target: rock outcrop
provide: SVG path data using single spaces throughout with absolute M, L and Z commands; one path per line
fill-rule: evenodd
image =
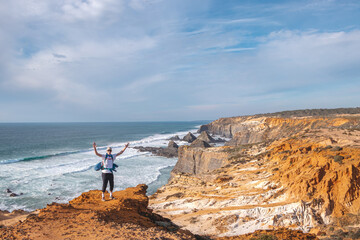
M 202 131 L 200 135 L 196 138 L 199 139 L 208 143 L 213 143 L 217 141 L 209 135 L 207 131 Z
M 180 141 L 181 140 L 179 136 L 177 135 L 174 136 L 169 138 L 169 140 L 178 141 Z
M 257 230 L 275 229 L 285 227 L 313 233 L 323 237 L 336 237 L 338 232 L 344 231 L 341 236 L 356 236 L 360 222 L 360 116 L 351 116 L 333 116 L 329 118 L 297 118 L 249 117 L 220 120 L 230 124 L 209 123 L 208 128 L 218 134 L 228 131 L 235 137 L 233 146 L 198 148 L 183 146 L 179 148 L 179 159 L 171 174 L 170 182 L 158 190 L 150 199 L 150 206 L 157 213 L 172 220 L 176 224 L 196 234 L 230 238 L 227 239 L 251 239 L 248 237 L 239 235 L 253 232 Z M 312 239 L 298 236 L 292 239 Z M 247 137 L 239 130 L 248 131 Z
M 185 136 L 184 137 L 182 140 L 190 143 L 196 140 L 196 137 L 190 132 Z
M 146 195 L 146 185 L 138 185 L 137 187 L 129 188 L 123 191 L 113 193 L 117 200 L 101 202 L 101 191 L 90 191 L 85 193 L 66 204 L 60 204 L 54 203 L 49 205 L 45 208 L 40 210 L 38 214 L 31 214 L 23 221 L 11 226 L 0 228 L 0 239 L 34 239 L 38 240 L 47 239 L 122 239 L 126 240 L 131 239 L 176 239 L 180 240 L 184 239 L 195 240 L 195 236 L 189 232 L 181 230 L 167 219 L 153 213 L 147 208 L 148 204 L 148 198 Z
M 256 143 L 266 141 L 272 141 L 286 137 L 290 137 L 304 131 L 308 130 L 324 128 L 328 129 L 343 128 L 345 129 L 351 127 L 356 128 L 360 127 L 359 123 L 353 119 L 353 116 L 345 116 L 326 118 L 317 117 L 301 118 L 285 118 L 258 116 L 248 116 L 245 117 L 221 118 L 207 125 L 208 132 L 212 134 L 219 135 L 224 137 L 233 138 L 227 145 L 238 145 Z
M 206 148 L 211 147 L 211 145 L 205 141 L 204 141 L 200 139 L 197 139 L 191 143 L 190 146 L 191 147 L 195 147 Z
M 168 147 L 170 149 L 178 149 L 179 146 L 172 140 L 170 142 L 169 140 Z
M 187 146 L 180 146 L 179 149 L 178 161 L 172 171 L 173 174 L 185 174 L 200 175 L 203 173 L 215 170 L 227 164 L 229 156 L 227 152 L 220 150 L 219 152 L 217 148 L 199 148 Z
M 174 158 L 178 156 L 178 145 L 172 140 L 170 140 L 167 147 L 166 148 L 158 147 L 148 147 L 138 146 L 132 147 L 142 152 L 150 152 L 155 155 L 170 158 Z

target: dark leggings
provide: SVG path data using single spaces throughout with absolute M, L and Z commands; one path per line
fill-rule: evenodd
M 108 180 L 110 183 L 110 192 L 112 192 L 114 187 L 114 177 L 113 173 L 102 173 L 102 178 L 103 182 L 102 191 L 104 193 L 107 187 Z

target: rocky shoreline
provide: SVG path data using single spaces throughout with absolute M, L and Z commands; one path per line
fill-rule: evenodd
M 360 223 L 357 219 L 360 205 L 360 189 L 358 184 L 360 177 L 360 115 L 353 114 L 327 117 L 293 117 L 289 118 L 256 116 L 242 117 L 217 120 L 207 125 L 202 126 L 199 130 L 226 137 L 233 137 L 224 147 L 209 147 L 211 148 L 183 146 L 179 147 L 179 159 L 171 174 L 170 182 L 158 190 L 150 199 L 150 206 L 155 212 L 168 218 L 181 227 L 199 235 L 207 234 L 219 237 L 228 237 L 251 233 L 256 230 L 286 227 L 316 234 L 318 238 L 332 239 L 341 233 L 344 236 L 355 237 L 360 231 L 355 225 Z
M 136 149 L 141 152 L 149 152 L 153 154 L 153 155 L 165 157 L 170 158 L 177 158 L 178 156 L 178 151 L 179 145 L 174 141 L 182 142 L 186 144 L 184 145 L 190 145 L 190 147 L 206 147 L 204 148 L 215 146 L 212 144 L 217 143 L 223 143 L 227 142 L 223 139 L 219 138 L 215 139 L 209 135 L 206 131 L 204 131 L 197 137 L 190 132 L 187 134 L 181 139 L 176 135 L 170 138 L 168 144 L 169 145 L 165 148 L 161 147 L 152 147 L 136 146 L 132 148 Z
M 138 151 L 146 151 L 156 155 L 178 158 L 168 183 L 151 196 L 146 196 L 146 185 L 141 185 L 115 193 L 116 201 L 100 202 L 100 191 L 90 191 L 71 201 L 67 204 L 51 204 L 35 213 L 16 212 L 12 213 L 4 212 L 0 213 L 0 236 L 4 239 L 148 239 L 249 239 L 253 240 L 268 239 L 360 239 L 360 114 L 346 114 L 326 116 L 305 116 L 298 112 L 296 116 L 260 115 L 219 119 L 199 128 L 199 136 L 189 133 L 183 138 L 173 137 L 166 148 L 137 147 Z M 232 138 L 228 142 L 213 136 Z M 176 142 L 184 143 L 180 147 Z

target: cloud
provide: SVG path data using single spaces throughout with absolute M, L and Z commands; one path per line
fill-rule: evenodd
M 122 8 L 123 1 L 105 0 L 65 0 L 64 4 L 61 7 L 63 11 L 63 18 L 69 21 L 82 20 L 87 20 L 91 19 L 98 18 L 106 14 L 110 14 L 115 12 L 120 13 L 123 7 Z
M 122 1 L 108 0 L 102 1 L 96 0 L 34 1 L 15 0 L 4 2 L 0 7 L 0 75 L 0 99 L 16 107 L 36 99 L 39 119 L 46 106 L 40 106 L 42 102 L 51 104 L 49 111 L 55 109 L 64 113 L 64 118 L 71 118 L 76 111 L 91 118 L 91 112 L 83 111 L 96 105 L 104 112 L 111 108 L 102 106 L 115 106 L 125 103 L 120 110 L 115 110 L 113 115 L 124 120 L 141 119 L 142 115 L 149 120 L 153 118 L 179 120 L 184 116 L 211 119 L 222 115 L 237 115 L 243 112 L 276 110 L 311 105 L 311 98 L 314 105 L 327 103 L 331 106 L 341 102 L 346 105 L 360 100 L 352 90 L 359 88 L 359 53 L 360 26 L 354 20 L 358 14 L 358 8 L 338 2 L 318 2 L 307 6 L 308 1 L 279 4 L 254 2 L 250 4 L 231 2 L 225 4 L 214 1 L 154 1 L 140 0 Z M 332 94 L 341 87 L 346 98 Z M 63 109 L 73 109 L 70 115 Z M 338 3 L 339 11 L 333 11 Z M 332 98 L 325 99 L 331 92 Z
M 166 81 L 166 77 L 163 75 L 160 74 L 156 75 L 141 79 L 137 80 L 133 80 L 132 82 L 128 84 L 121 88 L 125 91 L 138 92 L 140 92 L 152 85 L 155 84 L 165 81 Z
M 225 57 L 220 53 L 206 57 L 206 66 L 192 71 L 191 76 L 197 81 L 191 86 L 197 90 L 193 100 L 200 106 L 211 106 L 219 104 L 227 106 L 244 102 L 255 109 L 261 109 L 261 105 L 268 107 L 279 105 L 285 105 L 291 108 L 291 104 L 301 107 L 301 103 L 309 107 L 308 99 L 316 99 L 316 95 L 326 96 L 328 92 L 335 92 L 328 87 L 341 86 L 348 86 L 359 87 L 360 65 L 359 67 L 360 57 L 357 53 L 360 49 L 360 31 L 356 30 L 348 32 L 323 32 L 313 31 L 309 32 L 291 31 L 272 32 L 254 50 L 237 53 L 230 53 Z M 326 100 L 330 106 L 342 101 L 343 96 L 333 95 Z M 312 101 L 314 108 L 321 102 Z M 311 97 L 303 98 L 307 92 Z M 351 93 L 353 97 L 359 98 L 355 94 Z M 270 104 L 261 104 L 262 101 Z
M 107 61 L 112 60 L 113 64 L 119 63 L 130 60 L 140 52 L 155 46 L 153 39 L 147 38 L 130 41 L 127 39 L 119 39 L 110 41 L 106 43 L 90 42 L 85 42 L 78 46 L 71 46 L 61 45 L 55 46 L 51 49 L 39 52 L 28 59 L 18 60 L 12 66 L 12 76 L 3 86 L 14 89 L 26 89 L 30 91 L 49 91 L 53 92 L 54 100 L 60 103 L 67 102 L 74 104 L 86 105 L 93 101 L 102 95 L 105 96 L 104 90 L 100 90 L 88 84 L 86 80 L 76 78 L 82 75 L 83 67 L 90 66 L 94 64 L 98 66 L 101 61 Z M 104 68 L 91 70 L 98 73 L 102 72 Z M 141 85 L 147 85 L 143 81 Z M 108 98 L 103 97 L 104 101 Z M 133 86 L 137 85 L 136 81 Z

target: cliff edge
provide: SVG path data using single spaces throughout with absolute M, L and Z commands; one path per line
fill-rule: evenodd
M 194 148 L 187 146 L 179 148 L 179 159 L 173 171 L 169 183 L 158 190 L 150 199 L 150 207 L 157 213 L 172 220 L 176 224 L 196 234 L 231 239 L 243 239 L 239 235 L 252 233 L 257 230 L 263 230 L 287 228 L 315 234 L 319 238 L 339 236 L 355 239 L 360 238 L 360 231 L 357 226 L 360 222 L 360 114 L 351 115 L 295 117 L 251 116 L 216 120 L 200 129 L 219 135 L 231 138 L 229 146 L 205 148 Z
M 26 219 L 10 226 L 0 228 L 0 239 L 7 239 L 88 239 L 150 239 L 190 239 L 195 240 L 195 236 L 189 232 L 181 230 L 167 219 L 153 213 L 148 207 L 148 198 L 146 194 L 147 185 L 138 185 L 138 186 L 114 193 L 115 200 L 101 202 L 101 191 L 93 190 L 85 193 L 66 204 L 53 203 L 42 209 L 36 214 L 29 214 Z

